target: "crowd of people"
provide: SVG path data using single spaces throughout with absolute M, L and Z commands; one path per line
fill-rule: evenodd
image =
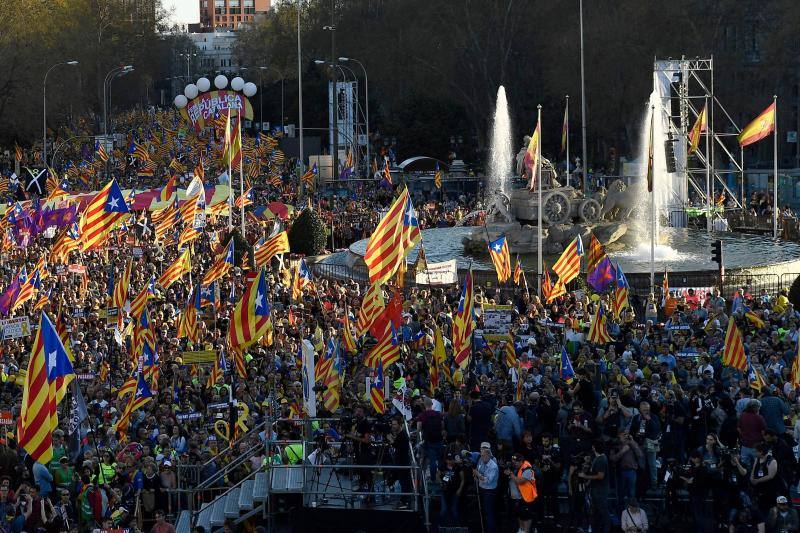
M 652 313 L 636 306 L 614 318 L 610 295 L 573 290 L 547 303 L 523 287 L 475 288 L 475 326 L 483 327 L 483 304 L 510 304 L 511 328 L 507 340 L 475 342 L 467 364 L 456 365 L 451 342 L 462 286 L 385 286 L 382 291 L 386 303 L 399 294 L 402 308 L 400 360 L 381 370 L 391 386 L 384 413 L 376 412 L 365 382 L 377 371 L 364 360 L 373 343 L 369 334 L 353 353 L 342 348 L 345 323 L 356 324 L 368 284 L 354 280 L 316 277 L 298 292 L 293 281 L 295 259 L 270 261 L 266 275 L 272 330 L 242 354 L 244 377 L 220 365 L 233 309 L 253 274 L 252 255 L 237 250 L 235 267 L 219 280 L 200 317 L 198 339 L 192 343 L 179 328 L 186 303 L 231 236 L 227 215 L 211 215 L 193 247 L 191 274 L 165 288 L 157 286 L 145 306 L 155 334 L 158 371 L 149 379 L 154 398 L 131 414 L 127 431 L 118 425 L 129 401 L 125 385 L 139 369 L 135 346 L 123 330 L 132 317 L 124 310 L 123 328 L 108 314 L 109 274 L 119 279 L 132 259 L 129 301 L 179 256 L 178 246 L 156 242 L 148 210 L 134 212 L 132 223 L 116 230 L 104 248 L 52 258 L 52 245 L 61 233 L 40 232 L 22 241 L 5 219 L 0 286 L 8 289 L 23 270 L 42 279 L 35 297 L 9 313 L 8 318 L 27 316 L 35 327 L 43 310 L 59 325 L 74 358 L 75 379 L 89 415 L 77 430 L 70 428 L 71 402 L 62 402 L 49 465 L 36 462 L 19 446 L 12 422 L 20 415 L 24 378 L 36 332 L 2 340 L 0 409 L 6 429 L 0 442 L 0 531 L 82 531 L 122 529 L 170 532 L 186 503 L 181 468 L 195 466 L 204 480 L 223 470 L 230 455 L 219 455 L 232 438 L 238 450 L 302 437 L 303 397 L 301 344 L 308 339 L 321 354 L 332 341 L 341 353 L 341 380 L 336 409 L 329 410 L 320 390 L 317 417 L 332 419 L 324 434 L 329 445 L 354 440 L 355 463 L 377 463 L 370 451 L 370 434 L 385 434 L 392 450 L 381 460 L 410 466 L 413 452 L 422 465 L 435 527 L 469 526 L 486 531 L 579 530 L 636 532 L 671 527 L 678 521 L 695 531 L 799 531 L 800 525 L 791 500 L 797 483 L 795 442 L 800 436 L 796 373 L 799 316 L 785 294 L 752 294 L 745 286 L 732 295 L 711 291 L 674 292 Z M 207 181 L 225 170 L 213 156 L 215 145 L 199 155 L 207 140 L 165 141 L 175 118 L 165 114 L 132 113 L 118 119 L 116 128 L 139 140 L 150 139 L 150 151 L 165 162 L 153 176 L 143 175 L 120 148 L 121 164 L 94 165 L 95 148 L 71 144 L 54 170 L 70 194 L 102 186 L 106 170 L 124 187 L 161 188 L 173 172 L 186 187 L 190 170 L 204 164 Z M 333 220 L 336 247 L 370 236 L 392 194 L 362 189 L 351 197 L 309 203 L 292 163 L 247 143 L 260 164 L 252 179 L 255 206 L 277 201 L 297 208 L 280 222 L 288 229 L 301 209 L 319 209 Z M 259 450 L 219 483 L 230 484 L 278 463 L 298 463 L 297 449 L 286 445 L 273 456 Z M 721 364 L 729 317 L 740 327 L 751 370 L 746 373 Z M 452 224 L 475 206 L 423 204 L 416 206 L 422 228 Z M 599 305 L 605 309 L 612 342 L 597 344 L 588 341 L 589 322 Z M 229 399 L 243 406 L 242 431 L 221 430 Z M 246 217 L 247 247 L 270 233 L 273 223 Z M 431 364 L 437 331 L 441 331 L 447 358 L 439 368 Z M 405 495 L 397 504 L 408 506 L 411 478 L 400 473 L 395 490 Z M 36 194 L 18 198 L 13 187 L 6 192 L 22 210 L 32 209 Z M 374 477 L 363 472 L 358 481 L 366 493 L 375 491 Z M 189 354 L 212 351 L 211 363 L 189 362 Z M 575 371 L 564 372 L 566 356 Z

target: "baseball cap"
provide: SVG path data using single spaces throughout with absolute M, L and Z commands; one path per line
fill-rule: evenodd
M 491 450 L 491 446 L 489 442 L 482 442 L 480 445 L 480 449 L 486 449 Z
M 781 504 L 789 503 L 786 497 L 781 495 L 782 496 L 778 496 L 776 500 L 776 503 Z

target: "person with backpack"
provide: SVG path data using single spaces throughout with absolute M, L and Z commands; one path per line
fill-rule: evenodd
M 443 439 L 443 418 L 441 413 L 433 409 L 433 403 L 431 399 L 427 397 L 424 400 L 425 410 L 417 418 L 418 429 L 421 433 L 423 438 L 423 450 L 428 466 L 430 474 L 430 479 L 435 480 L 440 460 L 442 456 L 444 448 Z

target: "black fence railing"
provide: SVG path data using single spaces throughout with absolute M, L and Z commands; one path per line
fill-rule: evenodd
M 668 284 L 671 290 L 680 290 L 692 288 L 702 291 L 720 287 L 723 296 L 729 298 L 743 286 L 754 296 L 760 294 L 762 290 L 772 297 L 782 289 L 788 290 L 800 273 L 734 273 L 726 274 L 721 283 L 717 272 L 668 272 Z M 512 298 L 527 289 L 522 281 L 519 286 L 512 284 L 498 284 L 494 270 L 473 271 L 473 283 L 476 290 L 479 286 L 488 298 L 499 298 L 504 301 L 506 297 Z M 360 266 L 349 267 L 345 265 L 317 263 L 311 267 L 315 277 L 341 280 L 352 279 L 365 285 L 369 281 L 367 268 Z M 629 274 L 627 277 L 630 295 L 645 299 L 651 291 L 650 278 L 648 274 Z M 429 288 L 428 283 L 417 283 L 416 275 L 410 265 L 404 279 L 406 287 Z M 526 272 L 529 293 L 536 294 L 538 286 L 536 273 Z M 654 277 L 655 295 L 660 298 L 663 284 L 664 272 L 656 272 Z M 582 279 L 568 283 L 567 290 L 572 291 L 585 288 Z M 458 286 L 463 283 L 467 270 L 462 269 L 458 271 Z

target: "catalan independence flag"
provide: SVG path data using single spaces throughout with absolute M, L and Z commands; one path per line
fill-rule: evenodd
M 573 367 L 566 349 L 562 346 L 560 365 L 560 376 L 567 384 L 571 384 L 573 380 L 575 373 Z
M 111 232 L 122 218 L 129 213 L 129 208 L 115 179 L 112 179 L 87 205 L 80 217 L 79 229 L 81 236 L 82 248 L 84 252 L 101 247 L 108 239 Z
M 606 325 L 606 317 L 601 305 L 598 303 L 596 311 L 592 320 L 588 336 L 588 341 L 597 344 L 604 345 L 613 341 L 608 333 Z
M 256 247 L 254 251 L 254 259 L 256 267 L 268 265 L 270 260 L 275 256 L 279 254 L 290 253 L 290 248 L 287 231 L 281 231 L 267 240 L 262 244 Z
M 730 318 L 727 330 L 725 337 L 723 354 L 722 359 L 723 364 L 737 369 L 743 371 L 747 370 L 747 358 L 744 349 L 743 341 L 741 333 L 732 318 Z
M 598 266 L 605 256 L 605 250 L 597 237 L 592 233 L 589 246 L 587 260 L 587 272 L 590 273 Z
M 613 305 L 613 311 L 615 316 L 619 319 L 622 311 L 625 307 L 629 307 L 628 295 L 629 293 L 629 286 L 624 273 L 617 262 L 616 269 L 616 280 L 614 288 Z
M 301 181 L 305 186 L 307 188 L 311 189 L 314 187 L 318 173 L 318 168 L 316 162 L 311 169 L 306 171 L 301 177 Z
M 228 337 L 229 345 L 239 349 L 243 349 L 259 340 L 265 333 L 269 325 L 271 307 L 267 299 L 266 271 L 262 268 L 258 275 L 245 290 L 236 306 L 230 322 Z
M 52 434 L 58 424 L 57 413 L 59 382 L 65 391 L 70 379 L 74 377 L 74 372 L 62 342 L 46 313 L 42 313 L 39 326 L 32 349 L 24 385 L 21 409 L 17 424 L 19 445 L 36 461 L 46 465 L 53 459 Z
M 181 279 L 184 274 L 191 272 L 191 258 L 190 249 L 188 246 L 184 251 L 160 276 L 157 281 L 158 284 L 165 289 L 167 289 L 175 282 Z
M 689 133 L 689 138 L 690 144 L 689 153 L 690 155 L 697 150 L 701 136 L 707 129 L 707 105 L 704 105 Z
M 198 286 L 188 300 L 184 311 L 180 317 L 178 327 L 178 338 L 187 338 L 193 343 L 199 341 L 199 331 L 197 326 L 198 320 L 198 316 L 201 311 L 201 291 Z
M 566 286 L 567 283 L 579 275 L 581 258 L 584 254 L 584 249 L 580 235 L 577 235 L 574 240 L 570 243 L 553 266 L 553 270 L 558 276 L 558 283 Z
M 206 273 L 203 279 L 202 285 L 206 286 L 226 275 L 234 265 L 234 240 L 232 237 L 226 249 L 219 257 Z
M 242 209 L 242 208 L 253 204 L 253 192 L 251 187 L 250 189 L 246 190 L 243 195 L 238 196 L 235 201 L 235 205 L 238 209 Z
M 98 139 L 95 143 L 95 154 L 98 160 L 104 163 L 108 162 L 109 156 L 106 150 L 102 144 L 101 144 Z
M 775 130 L 776 107 L 776 103 L 774 102 L 769 106 L 750 123 L 742 131 L 738 137 L 738 140 L 741 147 L 744 147 L 754 143 L 766 137 Z
M 350 324 L 349 313 L 346 305 L 345 308 L 342 326 L 342 340 L 346 352 L 351 353 L 356 353 L 358 349 Z
M 442 173 L 439 167 L 439 165 L 438 160 L 436 163 L 434 177 L 435 188 L 440 189 L 442 188 Z
M 370 401 L 373 408 L 377 414 L 383 414 L 385 410 L 384 375 L 383 374 L 383 364 L 381 360 L 378 365 L 375 377 L 370 386 Z
M 312 274 L 304 259 L 301 259 L 297 267 L 293 283 L 292 290 L 293 299 L 298 300 L 302 295 L 303 289 L 308 286 L 313 286 Z
M 465 368 L 469 362 L 472 345 L 472 334 L 474 327 L 474 297 L 472 273 L 470 269 L 465 278 L 463 285 L 458 309 L 453 320 L 453 337 L 452 341 L 455 361 L 461 369 Z
M 511 268 L 510 253 L 507 240 L 505 236 L 500 236 L 499 238 L 489 243 L 489 252 L 496 271 L 499 283 L 505 283 L 511 276 Z
M 792 384 L 795 388 L 800 386 L 800 339 L 798 339 L 797 346 L 795 353 L 795 357 L 792 364 L 790 375 L 790 379 Z
M 123 308 L 128 295 L 132 269 L 132 260 L 129 259 L 126 265 L 122 276 L 115 280 L 115 285 L 111 301 L 111 305 L 119 309 Z
M 415 243 L 419 241 L 421 237 L 417 216 L 407 189 L 403 190 L 381 220 L 369 240 L 364 260 L 368 267 L 371 284 L 383 284 L 392 277 L 406 257 Z

